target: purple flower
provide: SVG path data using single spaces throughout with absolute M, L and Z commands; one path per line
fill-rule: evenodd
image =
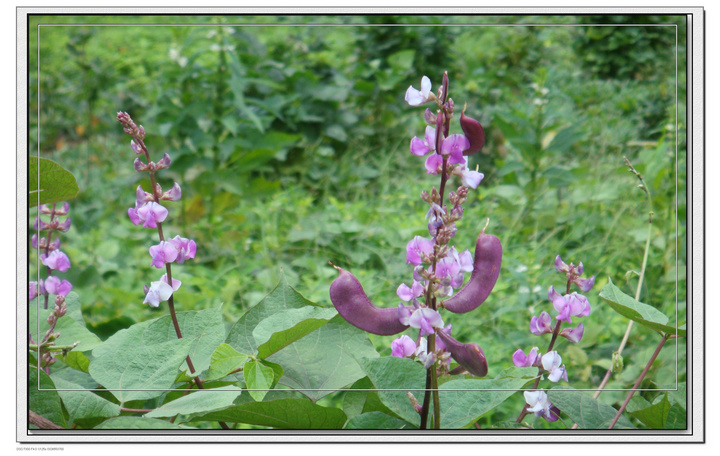
M 561 379 L 568 381 L 567 373 L 564 365 L 561 366 L 562 360 L 556 350 L 542 355 L 541 362 L 544 369 L 549 372 L 548 379 L 552 382 L 557 382 Z
M 568 266 L 561 258 L 558 254 L 555 259 L 555 267 L 557 271 L 565 274 L 570 282 L 574 283 L 584 292 L 588 292 L 594 285 L 595 280 L 594 276 L 586 279 L 580 278 L 584 270 L 585 269 L 581 261 L 577 267 L 572 263 Z
M 169 167 L 171 162 L 171 158 L 170 157 L 166 152 L 163 157 L 156 165 L 156 170 L 165 169 Z
M 466 161 L 462 151 L 469 149 L 470 145 L 468 140 L 464 135 L 458 134 L 453 134 L 444 140 L 441 147 L 441 155 L 450 155 L 448 162 L 449 165 L 456 164 L 464 164 Z
M 42 220 L 39 215 L 38 215 L 35 220 L 33 227 L 34 230 L 38 232 L 46 230 L 51 226 L 47 223 Z
M 143 302 L 148 304 L 152 307 L 158 307 L 160 302 L 168 299 L 173 293 L 173 288 L 164 281 L 158 281 L 154 282 L 151 282 L 149 289 L 146 285 L 146 296 Z
M 178 264 L 182 264 L 186 259 L 193 259 L 196 254 L 196 245 L 195 241 L 185 238 L 183 238 L 178 235 L 173 238 L 168 240 L 169 243 L 174 246 L 177 250 L 177 257 L 175 260 Z
M 413 312 L 409 319 L 409 325 L 414 328 L 420 329 L 420 335 L 422 336 L 434 333 L 433 328 L 442 328 L 444 325 L 442 318 L 438 312 L 429 308 L 419 308 Z
M 442 283 L 450 286 L 456 288 L 462 285 L 463 279 L 463 275 L 460 271 L 460 267 L 453 257 L 444 257 L 436 265 L 435 273 L 436 277 L 442 280 Z
M 432 87 L 430 79 L 426 76 L 423 76 L 421 80 L 421 88 L 419 91 L 411 86 L 407 89 L 405 96 L 405 101 L 411 106 L 420 106 L 430 100 L 432 94 L 434 99 L 434 95 L 430 92 Z
M 441 171 L 442 167 L 443 160 L 441 155 L 436 153 L 430 155 L 427 159 L 425 163 L 425 167 L 428 174 L 437 174 Z
M 459 267 L 459 272 L 472 272 L 474 268 L 474 259 L 472 253 L 467 249 L 459 254 L 453 246 L 449 251 L 449 256 L 455 259 Z
M 391 345 L 392 351 L 391 356 L 400 357 L 407 357 L 412 356 L 417 348 L 415 343 L 408 335 L 403 335 L 393 341 Z
M 176 201 L 180 200 L 182 195 L 181 189 L 178 183 L 175 182 L 172 188 L 168 191 L 162 194 L 160 198 L 161 200 Z
M 29 301 L 33 300 L 39 295 L 43 295 L 47 293 L 44 287 L 44 283 L 41 278 L 38 282 L 33 281 L 29 282 Z
M 550 422 L 556 421 L 559 417 L 560 410 L 549 401 L 547 394 L 543 391 L 525 391 L 524 395 L 526 402 L 529 406 L 527 410 L 530 412 L 534 412 L 536 416 L 540 417 L 541 416 L 545 419 Z
M 41 254 L 40 258 L 43 264 L 51 269 L 60 271 L 61 272 L 65 272 L 72 266 L 66 254 L 59 250 L 53 250 L 49 255 Z
M 577 327 L 570 329 L 571 328 L 566 328 L 561 331 L 559 335 L 566 338 L 574 343 L 578 343 L 582 338 L 584 330 L 584 326 L 581 322 Z
M 72 289 L 72 284 L 66 280 L 61 280 L 54 276 L 49 276 L 45 281 L 45 288 L 48 293 L 52 295 L 66 296 Z
M 416 236 L 407 244 L 406 251 L 406 264 L 420 265 L 423 261 L 422 257 L 424 256 L 428 257 L 433 254 L 434 244 L 433 240 L 424 238 L 420 236 Z
M 591 310 L 589 303 L 586 297 L 575 292 L 563 296 L 557 293 L 551 285 L 548 293 L 548 297 L 553 304 L 554 308 L 560 313 L 556 317 L 557 320 L 572 323 L 571 317 L 576 316 L 580 317 L 589 315 Z
M 71 218 L 69 217 L 67 218 L 66 218 L 64 222 L 60 223 L 57 224 L 57 229 L 62 232 L 67 232 L 69 229 L 71 225 Z
M 138 208 L 130 208 L 128 211 L 128 215 L 132 223 L 135 225 L 142 223 L 145 228 L 157 228 L 157 222 L 161 223 L 166 219 L 168 212 L 166 208 L 155 202 L 149 202 Z
M 180 288 L 182 282 L 174 278 L 172 280 L 172 288 L 175 292 L 176 291 Z M 168 284 L 169 284 L 167 277 L 167 272 L 165 275 L 164 273 L 160 280 Z
M 172 244 L 166 241 L 162 241 L 157 245 L 150 247 L 149 252 L 152 257 L 152 262 L 151 264 L 157 268 L 161 268 L 165 266 L 165 263 L 172 263 L 178 256 L 178 249 Z
M 400 299 L 405 302 L 409 302 L 416 298 L 420 297 L 425 293 L 425 289 L 423 285 L 417 281 L 413 281 L 412 288 L 403 283 L 399 286 L 397 290 L 397 294 Z
M 552 318 L 547 312 L 543 311 L 539 317 L 534 316 L 531 318 L 530 329 L 531 332 L 536 335 L 540 335 L 553 332 L 552 322 Z
M 435 150 L 436 138 L 436 131 L 434 127 L 428 126 L 426 128 L 424 141 L 417 137 L 413 137 L 411 141 L 410 148 L 411 153 L 417 156 L 425 156 L 430 152 Z
M 398 319 L 403 325 L 408 326 L 409 326 L 410 317 L 411 317 L 413 311 L 411 310 L 412 308 L 404 306 L 402 303 L 399 303 L 398 308 Z
M 130 144 L 132 149 L 135 153 L 136 154 L 141 154 L 142 152 L 142 150 L 140 146 L 133 140 L 132 139 Z
M 143 172 L 148 170 L 149 166 L 145 163 L 138 157 L 137 156 L 133 163 L 134 169 L 138 172 Z
M 516 350 L 512 356 L 513 362 L 517 367 L 530 367 L 536 364 L 539 354 L 538 352 L 539 348 L 534 346 L 533 348 L 526 357 L 525 352 L 521 349 Z

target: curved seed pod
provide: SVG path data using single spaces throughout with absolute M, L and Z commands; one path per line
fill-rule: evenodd
M 459 292 L 452 297 L 444 301 L 441 305 L 452 312 L 457 313 L 463 313 L 471 311 L 478 307 L 486 300 L 493 288 L 499 276 L 502 258 L 502 247 L 499 239 L 493 235 L 485 234 L 483 229 L 477 240 L 474 261 L 474 267 L 469 280 Z
M 371 303 L 358 280 L 350 273 L 336 266 L 340 274 L 330 286 L 330 298 L 340 315 L 349 323 L 358 328 L 371 333 L 381 335 L 393 335 L 401 332 L 409 327 L 399 321 L 397 308 L 378 308 Z
M 460 124 L 463 131 L 470 143 L 470 148 L 464 151 L 462 154 L 468 156 L 477 153 L 482 149 L 485 143 L 485 134 L 482 125 L 476 120 L 465 115 L 463 110 L 460 119 Z
M 459 342 L 442 331 L 437 331 L 436 334 L 444 343 L 447 349 L 450 353 L 453 359 L 457 362 L 468 372 L 474 376 L 483 377 L 488 374 L 488 365 L 483 351 L 476 343 L 464 344 Z

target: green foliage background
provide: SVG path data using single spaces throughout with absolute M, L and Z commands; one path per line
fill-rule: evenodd
M 504 258 L 500 279 L 487 303 L 469 315 L 446 318 L 458 340 L 478 342 L 486 352 L 492 376 L 510 366 L 513 351 L 548 344 L 528 331 L 530 317 L 550 308 L 546 289 L 565 283 L 553 268 L 554 256 L 585 265 L 586 274 L 596 275 L 596 286 L 588 295 L 593 309 L 580 344 L 559 347 L 575 389 L 598 386 L 623 335 L 627 321 L 596 297 L 609 278 L 627 294 L 634 295 L 639 271 L 647 233 L 646 199 L 622 161 L 626 155 L 647 181 L 655 210 L 648 268 L 640 300 L 671 316 L 670 324 L 685 323 L 686 200 L 685 25 L 684 17 L 300 16 L 127 16 L 34 16 L 29 27 L 30 154 L 51 159 L 75 174 L 81 191 L 71 203 L 73 227 L 62 239 L 74 267 L 64 275 L 79 293 L 87 326 L 104 340 L 121 329 L 167 312 L 142 305 L 143 285 L 157 278 L 147 251 L 157 235 L 129 223 L 126 210 L 134 204 L 136 185 L 150 186 L 132 167 L 134 156 L 114 114 L 125 110 L 147 130 L 146 142 L 155 160 L 169 152 L 174 163 L 158 176 L 165 189 L 177 180 L 183 188 L 183 200 L 171 204 L 166 231 L 197 240 L 198 256 L 173 274 L 184 283 L 175 300 L 181 310 L 222 309 L 226 329 L 273 288 L 282 274 L 308 300 L 327 307 L 329 286 L 336 274 L 328 260 L 354 272 L 378 306 L 397 306 L 396 287 L 413 279 L 405 260 L 405 245 L 413 236 L 426 234 L 425 205 L 418 196 L 438 183 L 408 151 L 409 140 L 424 131 L 422 111 L 403 102 L 404 91 L 427 74 L 438 87 L 443 70 L 450 74 L 450 96 L 485 126 L 488 142 L 483 152 L 469 159 L 486 177 L 470 195 L 455 243 L 459 250 L 469 248 L 489 217 L 488 231 L 503 240 Z M 653 331 L 635 326 L 625 353 L 624 371 L 613 378 L 607 388 L 627 388 L 638 375 L 659 340 Z M 685 344 L 681 341 L 667 345 L 649 377 L 655 386 L 674 388 L 685 381 Z M 513 420 L 523 403 L 519 394 L 487 416 L 488 423 Z M 371 337 L 380 355 L 388 355 L 391 337 Z M 601 399 L 616 406 L 626 393 L 607 391 Z M 37 256 L 29 250 L 31 278 Z M 651 403 L 658 396 L 648 392 L 642 397 Z

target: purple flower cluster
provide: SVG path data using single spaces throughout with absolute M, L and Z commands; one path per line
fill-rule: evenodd
M 449 337 L 450 326 L 446 327 L 440 313 L 431 306 L 438 299 L 452 296 L 455 290 L 462 287 L 465 273 L 473 272 L 473 254 L 468 250 L 460 251 L 448 244 L 457 232 L 455 223 L 462 218 L 463 212 L 462 204 L 467 200 L 468 188 L 476 188 L 484 177 L 480 172 L 467 170 L 467 160 L 464 154 L 470 147 L 470 139 L 462 134 L 448 135 L 449 122 L 453 115 L 454 101 L 447 97 L 449 81 L 446 72 L 437 96 L 431 91 L 432 85 L 428 77 L 423 76 L 420 91 L 410 86 L 405 93 L 405 101 L 412 106 L 420 106 L 430 101 L 435 101 L 439 109 L 434 113 L 428 108 L 425 112 L 426 125 L 424 139 L 414 137 L 410 142 L 410 153 L 416 156 L 427 156 L 425 167 L 428 174 L 442 174 L 441 193 L 434 188 L 430 193 L 423 191 L 422 198 L 430 206 L 427 215 L 429 237 L 416 236 L 406 245 L 406 264 L 413 266 L 413 279 L 410 285 L 403 283 L 397 288 L 397 294 L 402 302 L 398 306 L 398 318 L 402 324 L 419 330 L 417 342 L 404 335 L 392 342 L 392 356 L 419 358 L 428 369 L 438 360 L 444 361 L 440 365 L 449 365 L 450 354 L 441 339 L 436 339 L 434 353 L 427 353 L 427 340 L 423 337 L 442 331 Z M 449 205 L 443 205 L 443 190 L 446 179 L 454 175 L 460 177 L 462 185 L 448 195 Z M 402 303 L 411 303 L 412 307 L 406 306 Z
M 167 272 L 159 280 L 144 286 L 145 299 L 143 303 L 147 303 L 152 307 L 158 307 L 160 302 L 170 299 L 174 291 L 179 289 L 181 282 L 171 277 L 170 263 L 182 264 L 186 260 L 194 258 L 196 254 L 196 244 L 194 240 L 184 238 L 178 235 L 170 239 L 165 239 L 162 230 L 162 223 L 167 219 L 169 212 L 160 201 L 179 201 L 183 193 L 178 183 L 174 183 L 171 189 L 164 192 L 160 184 L 155 181 L 155 172 L 170 167 L 171 159 L 167 153 L 156 163 L 150 160 L 149 154 L 144 143 L 145 131 L 142 126 L 137 126 L 127 113 L 119 112 L 116 117 L 122 125 L 125 132 L 133 138 L 130 143 L 131 148 L 137 156 L 134 162 L 134 169 L 139 172 L 149 172 L 153 192 L 147 192 L 139 185 L 136 190 L 135 206 L 128 209 L 128 216 L 133 225 L 141 225 L 146 228 L 157 229 L 160 237 L 160 243 L 150 247 L 151 265 L 160 269 L 165 268 Z M 144 155 L 145 161 L 140 158 Z
M 46 296 L 45 308 L 47 308 L 47 296 L 56 295 L 56 303 L 63 304 L 66 296 L 72 289 L 71 283 L 66 280 L 62 280 L 54 275 L 54 271 L 65 272 L 71 268 L 71 264 L 67 255 L 60 250 L 60 237 L 52 239 L 53 233 L 67 232 L 72 224 L 70 216 L 61 221 L 59 217 L 69 215 L 69 205 L 66 201 L 59 209 L 55 204 L 50 205 L 44 204 L 39 206 L 39 213 L 35 220 L 33 227 L 37 232 L 31 238 L 31 244 L 34 249 L 41 251 L 39 258 L 43 265 L 47 267 L 49 275 L 45 280 L 29 281 L 29 300 L 31 301 L 40 296 Z M 42 220 L 44 215 L 49 215 L 49 221 Z M 45 236 L 41 237 L 37 233 L 47 232 Z
M 551 351 L 556 336 L 559 335 L 574 343 L 578 343 L 582 339 L 584 328 L 582 322 L 573 328 L 561 328 L 563 322 L 572 323 L 572 317 L 580 318 L 589 315 L 591 311 L 590 305 L 586 297 L 576 292 L 569 293 L 572 283 L 579 287 L 581 291 L 586 292 L 590 290 L 594 284 L 594 276 L 586 279 L 581 277 L 583 270 L 582 262 L 579 266 L 567 265 L 558 254 L 555 260 L 555 267 L 557 271 L 567 276 L 566 295 L 560 295 L 551 285 L 549 289 L 548 297 L 557 313 L 555 316 L 556 324 L 552 324 L 552 316 L 544 311 L 538 316 L 532 316 L 530 323 L 530 331 L 535 335 L 550 333 L 554 335 L 548 351 L 545 355 L 540 354 L 538 347 L 533 347 L 527 355 L 522 349 L 518 349 L 512 356 L 513 364 L 519 367 L 527 367 L 534 366 L 547 373 L 547 377 L 551 382 L 568 381 L 567 372 L 557 351 Z M 527 410 L 550 421 L 557 421 L 559 410 L 554 407 L 542 390 L 524 392 L 528 406 Z

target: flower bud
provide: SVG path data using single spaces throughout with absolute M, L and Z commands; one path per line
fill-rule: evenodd
M 50 326 L 53 326 L 56 322 L 57 321 L 57 317 L 54 312 L 48 315 L 47 322 Z
M 171 162 L 171 160 L 170 156 L 166 153 L 165 153 L 162 159 L 157 163 L 157 168 L 155 168 L 159 170 L 161 169 L 165 169 L 169 167 Z
M 47 204 L 43 204 L 39 206 L 39 213 L 46 214 L 52 214 L 52 209 Z
M 57 225 L 57 229 L 62 232 L 67 232 L 69 229 L 71 225 L 71 219 L 69 216 L 64 222 L 60 223 Z
M 138 172 L 143 172 L 148 170 L 149 168 L 147 164 L 142 161 L 139 157 L 135 157 L 137 158 L 133 161 L 134 169 Z
M 464 111 L 463 109 L 460 119 L 460 124 L 463 131 L 470 143 L 470 148 L 464 151 L 462 154 L 468 156 L 479 152 L 483 147 L 485 143 L 485 135 L 483 127 L 477 120 L 465 115 Z
M 427 108 L 425 112 L 425 119 L 427 124 L 430 125 L 435 125 L 437 120 L 435 115 L 431 109 Z
M 142 150 L 140 146 L 133 140 L 132 139 L 130 144 L 133 151 L 138 155 L 142 153 Z

